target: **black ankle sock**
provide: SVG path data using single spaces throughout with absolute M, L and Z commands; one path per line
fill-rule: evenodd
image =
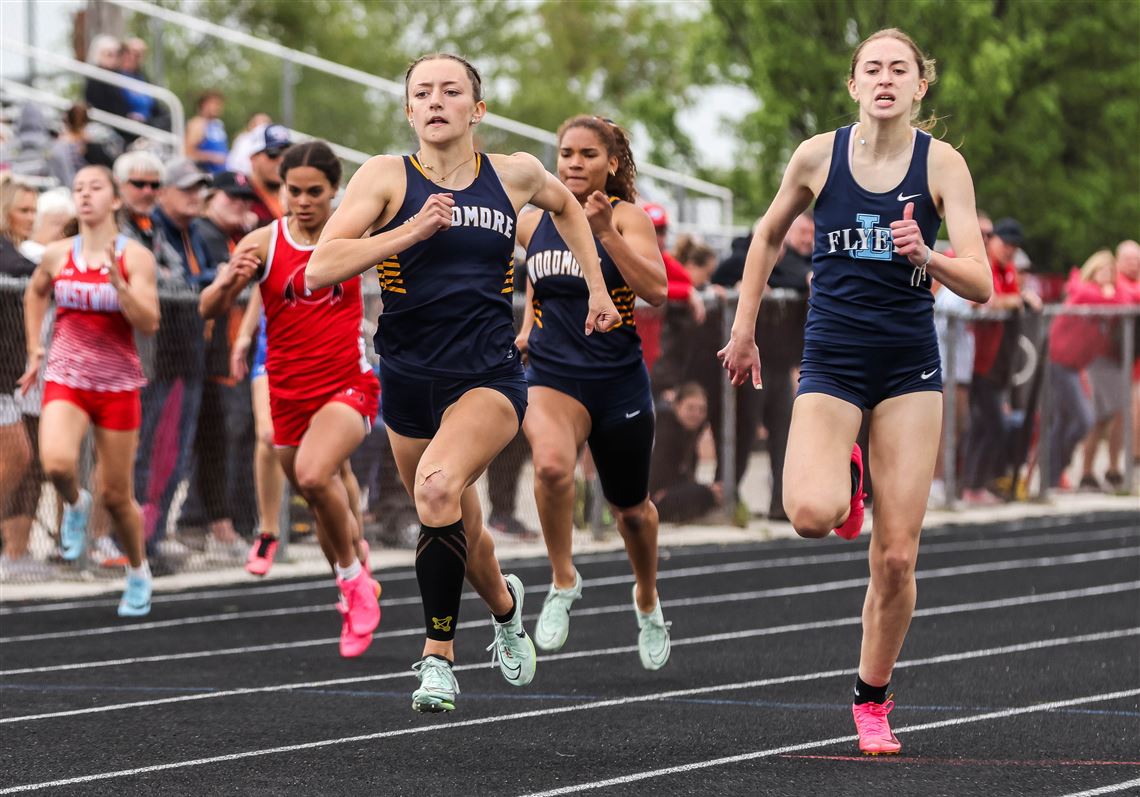
M 512 599 L 512 605 L 509 611 L 503 615 L 497 615 L 493 614 L 495 621 L 500 624 L 504 624 L 510 621 L 514 617 L 518 603 L 514 590 L 508 581 L 506 585 L 508 591 Z
M 854 691 L 854 704 L 861 704 L 869 702 L 882 703 L 886 701 L 889 683 L 882 686 L 873 686 L 866 683 L 857 675 Z
M 450 667 L 453 667 L 453 663 L 445 657 L 441 655 L 435 654 L 429 654 L 423 658 L 431 658 L 436 659 L 446 664 Z
M 851 484 L 851 492 L 852 498 L 858 494 L 860 487 L 860 472 L 855 462 L 850 462 Z
M 444 527 L 429 527 L 422 524 L 417 546 L 416 573 L 423 605 L 427 638 L 439 641 L 449 641 L 454 640 L 466 567 L 467 551 L 465 536 L 461 520 Z

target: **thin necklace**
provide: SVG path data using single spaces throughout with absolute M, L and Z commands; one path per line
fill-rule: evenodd
M 426 169 L 434 174 L 439 176 L 433 178 L 433 182 L 438 183 L 443 183 L 462 167 L 476 158 L 474 151 L 471 157 L 462 162 L 445 174 L 440 175 L 438 171 L 423 160 L 421 152 L 417 152 L 417 157 L 421 165 Z
M 910 138 L 905 146 L 892 153 L 881 155 L 873 149 L 870 151 L 875 158 L 882 159 L 888 159 L 896 156 L 911 148 L 913 141 L 913 131 Z M 865 146 L 867 143 L 865 137 L 860 136 L 859 140 L 859 144 Z

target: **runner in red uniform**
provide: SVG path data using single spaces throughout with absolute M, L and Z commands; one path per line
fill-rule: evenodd
M 279 167 L 287 189 L 288 216 L 244 237 L 216 281 L 201 294 L 200 311 L 208 318 L 225 312 L 248 282 L 258 279 L 266 318 L 268 346 L 267 365 L 274 443 L 287 477 L 312 507 L 317 520 L 318 540 L 334 569 L 343 600 L 337 605 L 344 618 L 339 648 L 343 656 L 359 656 L 369 645 L 380 618 L 379 585 L 362 566 L 354 541 L 360 535 L 341 470 L 345 463 L 367 434 L 378 407 L 379 385 L 366 360 L 361 335 L 363 308 L 360 276 L 314 291 L 305 290 L 304 269 L 329 216 L 341 174 L 339 161 L 326 143 L 315 141 L 290 147 Z
M 133 340 L 135 330 L 150 336 L 158 329 L 159 311 L 153 255 L 143 247 L 120 236 L 114 215 L 121 203 L 110 171 L 100 165 L 80 169 L 72 185 L 81 234 L 49 245 L 25 292 L 25 324 L 29 363 L 18 384 L 25 394 L 36 382 L 43 357 L 39 332 L 53 294 L 57 309 L 54 335 L 47 363 L 40 429 L 40 455 L 45 473 L 66 502 L 61 538 L 62 558 L 72 560 L 82 555 L 93 499 L 79 484 L 78 463 L 82 441 L 93 425 L 97 466 L 95 482 L 130 562 L 125 592 L 117 610 L 120 616 L 143 616 L 150 612 L 151 576 L 144 552 L 142 515 L 133 497 L 132 477 L 141 411 L 138 391 L 145 381 Z

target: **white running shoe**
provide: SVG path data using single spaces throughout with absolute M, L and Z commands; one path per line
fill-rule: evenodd
M 494 637 L 487 649 L 492 651 L 492 664 L 498 662 L 502 675 L 507 682 L 514 686 L 525 686 L 532 681 L 536 668 L 536 651 L 533 643 L 525 631 L 522 621 L 524 597 L 524 587 L 516 575 L 505 575 L 506 580 L 510 586 L 515 598 L 516 606 L 511 620 L 501 624 L 493 619 Z
M 633 586 L 633 602 L 639 628 L 638 646 L 641 663 L 645 669 L 653 671 L 660 669 L 667 663 L 670 655 L 670 623 L 664 620 L 659 596 L 656 607 L 649 613 L 642 613 L 636 604 L 636 584 Z
M 570 620 L 570 611 L 572 604 L 582 597 L 582 580 L 580 574 L 575 570 L 575 583 L 571 588 L 560 589 L 551 584 L 536 624 L 534 641 L 538 648 L 552 652 L 561 649 L 568 636 Z
M 436 713 L 454 710 L 456 696 L 460 691 L 450 662 L 436 656 L 426 656 L 411 668 L 418 673 L 421 683 L 421 687 L 413 692 L 412 701 L 413 710 L 423 713 Z

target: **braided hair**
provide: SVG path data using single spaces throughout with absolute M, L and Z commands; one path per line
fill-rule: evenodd
M 587 128 L 596 134 L 609 156 L 617 158 L 617 169 L 606 177 L 605 193 L 631 203 L 636 201 L 637 194 L 635 186 L 636 166 L 627 133 L 618 125 L 611 120 L 589 115 L 579 115 L 566 120 L 558 129 L 557 134 L 560 143 L 567 130 L 578 127 Z
M 334 190 L 338 187 L 342 174 L 342 167 L 339 159 L 327 143 L 320 140 L 312 140 L 292 145 L 285 151 L 279 166 L 280 177 L 284 180 L 290 169 L 306 166 L 314 168 L 323 173 Z

